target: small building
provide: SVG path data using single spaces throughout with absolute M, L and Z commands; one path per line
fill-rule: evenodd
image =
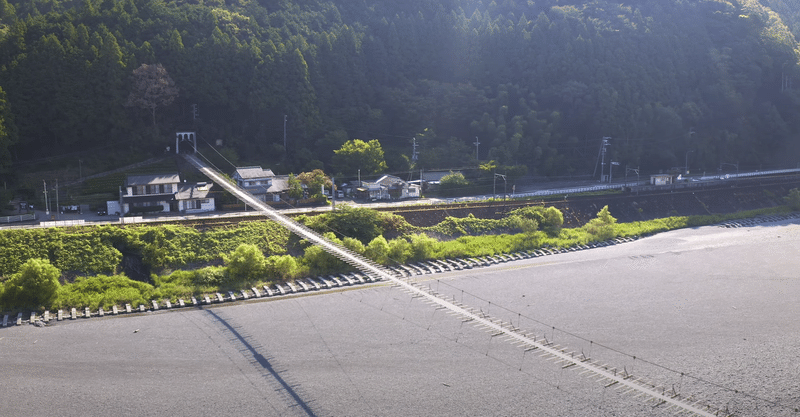
M 123 215 L 130 213 L 163 212 L 177 211 L 178 210 L 175 198 L 180 182 L 179 174 L 157 174 L 155 175 L 136 175 L 128 176 L 124 186 L 121 190 L 120 205 Z
M 357 189 L 363 198 L 374 200 L 388 200 L 395 199 L 420 198 L 420 186 L 417 184 L 411 184 L 395 176 L 389 175 L 385 175 L 374 182 L 362 181 L 361 186 Z
M 673 183 L 673 174 L 652 174 L 650 177 L 650 185 L 668 185 Z
M 178 204 L 178 210 L 187 213 L 194 213 L 211 211 L 215 211 L 215 200 L 210 194 L 213 184 L 203 183 L 199 183 L 192 185 L 184 184 L 179 185 L 179 191 L 175 194 L 175 198 Z
M 237 167 L 232 176 L 232 177 L 239 187 L 251 194 L 258 199 L 265 202 L 270 201 L 280 201 L 289 188 L 288 183 L 288 176 L 284 175 L 277 176 L 269 169 L 263 169 L 259 166 L 252 166 L 248 167 Z
M 128 176 L 125 185 L 120 191 L 119 211 L 122 215 L 133 213 L 178 212 L 196 213 L 216 210 L 214 198 L 209 194 L 212 184 L 204 183 L 191 184 L 181 183 L 179 174 L 157 174 L 155 175 L 142 175 Z

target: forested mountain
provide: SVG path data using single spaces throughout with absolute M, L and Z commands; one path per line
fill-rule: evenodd
M 610 137 L 609 158 L 651 172 L 682 165 L 691 156 L 691 166 L 714 173 L 722 162 L 757 168 L 798 163 L 800 116 L 800 50 L 794 34 L 799 31 L 798 0 L 643 0 L 637 1 L 499 0 L 0 0 L 0 118 L 0 174 L 13 179 L 17 163 L 44 156 L 91 149 L 163 151 L 177 130 L 196 130 L 209 144 L 221 140 L 221 153 L 238 160 L 296 171 L 329 166 L 334 151 L 349 139 L 378 139 L 385 149 L 390 172 L 409 171 L 413 137 L 420 146 L 417 169 L 475 166 L 476 136 L 481 161 L 494 160 L 501 165 L 525 165 L 530 173 L 542 175 L 577 175 L 593 173 L 602 137 Z M 179 91 L 174 102 L 149 109 L 126 105 L 135 83 L 132 73 L 143 64 L 161 64 Z

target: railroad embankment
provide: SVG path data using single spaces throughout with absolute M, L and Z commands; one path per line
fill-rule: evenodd
M 527 205 L 540 205 L 556 207 L 564 213 L 565 226 L 572 227 L 581 226 L 596 216 L 602 207 L 608 205 L 610 212 L 621 222 L 639 221 L 674 216 L 721 214 L 778 206 L 784 204 L 783 198 L 791 189 L 800 187 L 800 177 L 783 177 L 779 178 L 764 178 L 733 181 L 719 181 L 714 183 L 667 186 L 660 188 L 643 190 L 629 189 L 616 194 L 581 196 L 568 196 L 555 200 L 512 201 L 489 203 L 466 203 L 458 205 L 436 206 L 410 206 L 389 210 L 403 217 L 414 226 L 432 226 L 448 217 L 465 217 L 470 214 L 480 218 L 502 218 L 508 211 Z

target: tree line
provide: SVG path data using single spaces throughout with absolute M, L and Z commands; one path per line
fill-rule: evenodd
M 23 161 L 77 151 L 162 153 L 176 131 L 192 129 L 232 161 L 274 166 L 277 173 L 319 170 L 354 176 L 356 167 L 344 167 L 334 153 L 350 140 L 378 140 L 386 152 L 387 172 L 471 166 L 490 161 L 538 175 L 592 175 L 603 136 L 612 138 L 608 158 L 652 172 L 691 162 L 692 167 L 713 172 L 724 162 L 750 167 L 796 164 L 800 78 L 798 72 L 797 15 L 789 0 L 770 0 L 768 8 L 755 0 L 647 0 L 628 5 L 601 0 L 584 1 L 374 0 L 235 1 L 209 0 L 0 0 L 0 175 L 13 182 Z M 163 67 L 177 89 L 175 99 L 154 109 L 128 104 L 137 81 L 133 72 L 144 65 Z

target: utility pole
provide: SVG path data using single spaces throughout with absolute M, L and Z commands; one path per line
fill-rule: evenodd
M 81 181 L 83 180 L 82 171 L 82 159 L 79 159 L 79 177 Z
M 284 115 L 283 137 L 283 141 L 285 153 L 285 155 L 288 155 L 287 142 L 286 135 L 286 131 L 287 115 Z
M 46 215 L 50 215 L 49 206 L 47 192 L 46 182 L 47 181 L 43 180 L 43 183 L 45 202 Z
M 335 211 L 336 207 L 336 193 L 335 188 L 336 190 L 335 183 L 335 177 L 331 176 L 332 184 L 331 188 L 332 202 L 332 211 Z
M 56 179 L 56 188 L 55 186 L 57 204 L 56 205 L 56 212 L 57 217 L 60 212 L 59 199 L 59 194 L 58 179 Z
M 476 141 L 475 140 L 474 144 L 476 147 L 476 161 L 480 162 L 479 161 L 479 147 L 480 143 L 477 136 L 475 137 Z
M 610 145 L 609 141 L 612 137 L 603 137 L 601 141 L 601 145 L 600 150 L 598 157 L 598 162 L 602 161 L 601 166 L 601 171 L 600 182 L 603 182 L 604 176 L 604 170 L 605 162 L 604 162 L 606 151 L 606 147 Z M 596 176 L 597 163 L 594 171 L 593 178 L 595 174 Z
M 417 161 L 418 157 L 416 140 L 415 136 L 412 141 L 412 159 L 411 157 L 412 162 L 415 161 Z

